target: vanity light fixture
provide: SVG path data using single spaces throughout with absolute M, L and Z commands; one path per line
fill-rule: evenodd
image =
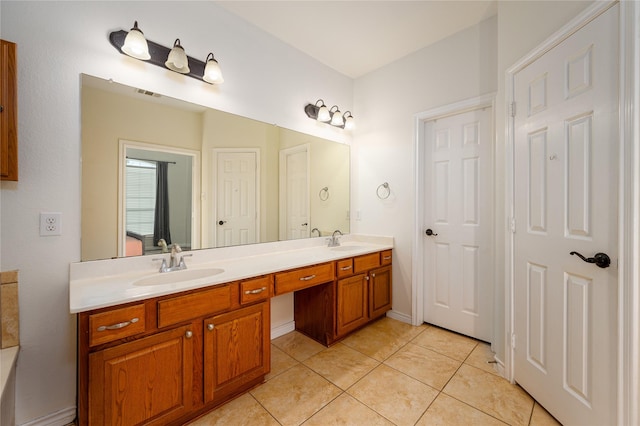
M 134 26 L 127 35 L 121 48 L 121 51 L 130 56 L 142 60 L 149 60 L 151 57 L 149 51 L 147 42 L 142 31 L 139 29 L 137 21 L 135 21 Z
M 169 53 L 165 66 L 171 70 L 179 73 L 186 74 L 190 72 L 188 64 L 188 58 L 183 48 L 180 43 L 180 39 L 176 39 L 173 47 Z
M 348 111 L 343 114 L 344 126 L 345 130 L 352 130 L 355 126 L 354 119 L 350 111 Z
M 213 53 L 209 53 L 206 59 L 206 64 L 203 76 L 203 80 L 211 84 L 220 84 L 224 82 L 221 70 L 217 61 L 214 57 Z
M 315 120 L 328 123 L 334 126 L 348 130 L 354 129 L 354 119 L 350 111 L 348 111 L 343 114 L 340 112 L 339 108 L 336 104 L 329 110 L 322 99 L 320 99 L 314 104 L 307 104 L 304 109 L 308 117 Z
M 331 115 L 331 119 L 330 124 L 337 127 L 343 127 L 344 129 L 344 120 L 342 114 L 339 109 L 337 105 L 334 105 L 330 110 Z
M 129 32 L 121 30 L 109 33 L 109 42 L 121 53 L 179 73 L 212 84 L 221 84 L 224 80 L 218 62 L 213 57 L 212 53 L 207 56 L 206 63 L 186 55 L 179 39 L 176 39 L 172 49 L 163 46 L 152 41 L 146 40 L 136 21 L 133 28 Z

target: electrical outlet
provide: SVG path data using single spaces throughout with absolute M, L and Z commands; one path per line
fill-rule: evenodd
M 61 218 L 61 213 L 57 212 L 46 212 L 40 213 L 40 236 L 55 236 L 62 235 Z

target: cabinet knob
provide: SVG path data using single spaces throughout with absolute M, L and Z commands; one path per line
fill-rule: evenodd
M 214 330 L 214 325 L 212 324 L 208 324 L 207 326 L 207 330 L 211 331 Z
M 188 340 L 189 339 L 193 337 L 193 332 L 191 331 L 186 331 L 185 336 Z
M 375 274 L 375 273 L 372 273 L 371 275 L 374 279 L 376 275 Z

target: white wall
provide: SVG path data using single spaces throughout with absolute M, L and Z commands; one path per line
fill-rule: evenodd
M 494 17 L 356 80 L 354 105 L 357 122 L 357 133 L 352 148 L 352 174 L 353 178 L 352 207 L 356 218 L 360 210 L 361 220 L 352 222 L 352 232 L 388 235 L 394 236 L 393 281 L 393 311 L 410 320 L 412 313 L 412 249 L 415 203 L 415 142 L 414 115 L 435 107 L 496 91 L 497 87 L 497 19 Z M 387 200 L 377 199 L 376 188 L 384 182 L 389 182 L 391 194 Z
M 0 37 L 18 43 L 19 141 L 20 180 L 16 183 L 2 182 L 0 270 L 20 269 L 20 293 L 21 349 L 17 374 L 17 423 L 22 424 L 76 405 L 76 339 L 75 316 L 68 314 L 68 264 L 80 260 L 80 72 L 146 89 L 340 142 L 349 142 L 349 136 L 338 129 L 319 125 L 305 116 L 303 106 L 320 98 L 352 111 L 353 80 L 335 72 L 234 17 L 210 2 L 15 2 L 3 0 L 0 4 Z M 178 36 L 188 54 L 203 60 L 211 50 L 220 62 L 226 81 L 221 87 L 215 87 L 120 55 L 109 43 L 107 37 L 110 31 L 130 28 L 136 19 L 148 39 L 169 47 Z M 38 224 L 40 211 L 61 211 L 63 236 L 40 238 Z

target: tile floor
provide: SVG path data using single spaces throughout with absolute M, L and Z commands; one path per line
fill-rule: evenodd
M 399 425 L 521 425 L 542 426 L 559 424 L 520 387 L 512 385 L 495 373 L 490 361 L 494 358 L 487 344 L 427 324 L 416 327 L 388 318 L 383 318 L 328 348 L 295 331 L 273 340 L 271 371 L 265 383 L 193 422 L 189 426 L 220 425 Z

